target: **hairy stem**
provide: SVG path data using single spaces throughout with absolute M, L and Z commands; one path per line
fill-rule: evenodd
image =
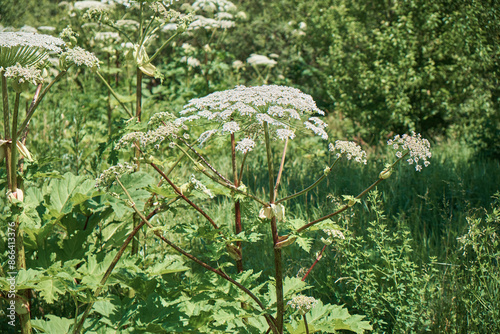
M 317 256 L 314 262 L 310 268 L 308 270 L 302 279 L 302 281 L 305 281 L 307 277 L 315 266 L 320 260 L 322 258 L 322 254 L 323 254 L 327 246 L 328 245 L 324 245 L 322 249 L 318 255 Z
M 276 318 L 278 333 L 283 333 L 284 304 L 283 291 L 282 253 L 280 247 L 276 247 L 279 241 L 277 226 L 276 217 L 271 217 L 271 229 L 273 240 L 275 271 L 276 290 L 277 310 L 277 314 Z M 268 123 L 264 121 L 264 128 L 267 157 L 269 180 L 269 185 L 270 205 L 274 204 L 275 197 L 274 194 L 274 175 L 272 155 Z
M 236 145 L 234 133 L 231 133 L 231 149 L 232 165 L 234 185 L 235 187 L 239 187 L 239 181 L 236 164 L 236 148 L 235 150 Z M 235 233 L 236 235 L 242 232 L 241 213 L 240 201 L 236 200 L 234 204 L 235 216 Z M 240 260 L 236 260 L 236 264 L 238 273 L 243 272 L 243 265 L 242 258 L 238 259 Z M 236 242 L 236 246 L 239 250 L 240 254 L 242 254 L 242 245 L 241 241 Z
M 13 111 L 12 124 L 12 128 L 11 159 L 11 163 L 10 170 L 11 181 L 10 183 L 12 188 L 11 189 L 13 192 L 17 190 L 17 128 L 19 108 L 20 97 L 21 93 L 15 93 L 15 101 Z
M 229 180 L 225 181 L 220 179 L 221 176 L 217 177 L 211 174 L 200 164 L 194 159 L 181 147 L 178 144 L 177 146 L 193 163 L 196 167 L 196 169 L 214 181 L 227 188 L 243 195 L 250 198 L 264 206 L 268 207 L 269 204 L 255 196 L 239 189 L 232 184 Z M 211 169 L 213 172 L 215 171 Z
M 307 321 L 306 314 L 304 314 L 303 317 L 304 323 L 306 334 L 309 334 L 309 330 Z

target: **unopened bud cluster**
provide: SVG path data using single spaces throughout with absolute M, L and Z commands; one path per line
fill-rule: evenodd
M 135 171 L 135 166 L 126 162 L 122 164 L 120 163 L 105 170 L 96 180 L 96 188 L 106 188 L 110 187 L 112 183 L 117 179 L 115 178 L 125 174 L 129 174 Z

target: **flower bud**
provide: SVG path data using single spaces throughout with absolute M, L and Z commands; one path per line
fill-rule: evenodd
M 392 169 L 388 168 L 384 169 L 381 173 L 380 171 L 379 178 L 384 180 L 389 178 L 390 177 L 392 173 Z
M 285 247 L 290 245 L 294 243 L 297 238 L 297 236 L 293 236 L 289 237 L 283 237 L 279 238 L 284 240 L 282 240 L 277 242 L 275 246 L 273 247 L 276 249 Z
M 235 245 L 232 243 L 228 244 L 226 244 L 226 248 L 230 257 L 235 260 L 238 261 L 242 260 L 242 257 L 240 249 Z

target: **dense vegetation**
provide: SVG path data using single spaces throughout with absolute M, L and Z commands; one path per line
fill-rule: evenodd
M 3 0 L 0 5 L 0 72 L 2 79 L 2 108 L 0 147 L 0 263 L 0 331 L 7 333 L 325 333 L 339 332 L 408 333 L 500 333 L 500 4 L 496 1 L 391 1 L 303 0 L 251 1 L 204 0 L 171 2 Z M 46 40 L 36 47 L 7 41 L 16 31 L 44 34 Z M 11 301 L 15 307 L 15 329 L 9 322 Z M 11 295 L 11 273 L 16 272 L 16 294 Z M 49 44 L 46 35 L 62 38 Z M 222 112 L 235 105 L 228 117 Z

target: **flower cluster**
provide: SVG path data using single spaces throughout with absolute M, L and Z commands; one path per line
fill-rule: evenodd
M 133 145 L 137 143 L 140 147 L 145 148 L 150 145 L 154 145 L 154 149 L 159 149 L 161 143 L 167 140 L 170 147 L 175 146 L 175 142 L 181 129 L 188 129 L 184 124 L 178 125 L 174 122 L 164 122 L 163 119 L 167 119 L 170 114 L 166 113 L 161 113 L 161 115 L 156 116 L 150 120 L 150 124 L 156 124 L 160 123 L 163 124 L 154 129 L 146 132 L 132 132 L 125 135 L 120 139 L 115 147 L 116 150 Z
M 135 166 L 126 162 L 122 164 L 120 163 L 107 169 L 96 179 L 96 183 L 95 188 L 109 188 L 116 179 L 118 177 L 125 174 L 129 174 L 135 171 Z
M 180 115 L 190 115 L 191 119 L 207 120 L 216 126 L 202 133 L 198 140 L 201 145 L 215 134 L 241 134 L 243 138 L 238 142 L 237 149 L 245 153 L 253 149 L 255 145 L 255 139 L 263 133 L 264 124 L 267 123 L 273 139 L 293 139 L 297 127 L 309 129 L 324 139 L 328 138 L 326 131 L 327 124 L 316 117 L 309 117 L 313 113 L 325 115 L 316 105 L 311 96 L 303 93 L 297 89 L 289 87 L 273 85 L 265 85 L 253 87 L 237 86 L 235 89 L 213 93 L 205 97 L 191 100 L 184 108 Z M 304 115 L 308 117 L 305 121 L 301 120 Z M 294 126 L 292 124 L 298 121 L 300 122 Z M 182 122 L 188 118 L 181 118 Z
M 0 68 L 5 68 L 19 64 L 20 66 L 27 67 L 39 66 L 47 60 L 50 52 L 61 53 L 65 44 L 65 42 L 61 39 L 48 35 L 24 32 L 0 32 Z
M 237 8 L 233 3 L 227 0 L 197 0 L 192 4 L 192 8 L 197 11 L 200 10 L 207 12 L 216 12 L 214 11 L 223 12 L 228 12 L 235 11 Z
M 247 62 L 251 65 L 256 65 L 254 66 L 260 65 L 272 67 L 278 63 L 276 61 L 269 58 L 267 56 L 255 54 L 251 54 L 249 58 L 247 58 Z
M 37 47 L 49 51 L 53 51 L 57 53 L 62 53 L 62 48 L 65 44 L 63 40 L 59 38 L 48 35 L 32 33 L 22 32 L 0 32 L 0 47 L 5 48 L 12 48 L 18 46 Z
M 30 67 L 24 67 L 17 64 L 17 65 L 6 68 L 4 75 L 5 77 L 15 79 L 15 84 L 20 86 L 24 86 L 23 84 L 30 84 L 36 85 L 43 82 L 43 79 L 41 75 L 41 71 L 37 69 Z
M 342 231 L 334 229 L 323 229 L 323 232 L 327 234 L 329 238 L 334 238 L 345 239 L 345 237 Z
M 340 151 L 336 153 L 337 158 L 340 158 L 344 153 L 348 160 L 354 159 L 357 162 L 365 164 L 367 163 L 366 152 L 361 149 L 361 147 L 354 142 L 350 141 L 343 141 L 337 140 L 334 146 L 331 142 L 329 145 L 329 150 L 333 152 Z
M 223 29 L 227 29 L 231 28 L 235 26 L 234 22 L 229 20 L 217 19 L 207 18 L 203 16 L 199 15 L 195 15 L 197 16 L 194 16 L 194 21 L 189 25 L 188 30 L 196 30 L 202 28 L 207 30 L 220 28 Z
M 318 302 L 315 298 L 302 295 L 298 295 L 291 300 L 286 304 L 293 308 L 299 310 L 300 313 L 305 314 L 311 310 L 317 303 Z
M 422 163 L 425 168 L 431 163 L 426 159 L 431 158 L 432 155 L 430 151 L 430 144 L 428 140 L 421 138 L 421 135 L 414 132 L 412 132 L 412 135 L 405 134 L 401 136 L 397 135 L 386 143 L 393 148 L 396 152 L 396 157 L 399 159 L 408 154 L 410 157 L 406 160 L 410 165 L 415 164 L 416 171 L 422 171 Z
M 62 68 L 67 68 L 70 64 L 74 64 L 78 66 L 84 65 L 93 70 L 99 68 L 99 59 L 93 54 L 79 47 L 75 47 L 70 49 L 62 54 L 60 59 Z

